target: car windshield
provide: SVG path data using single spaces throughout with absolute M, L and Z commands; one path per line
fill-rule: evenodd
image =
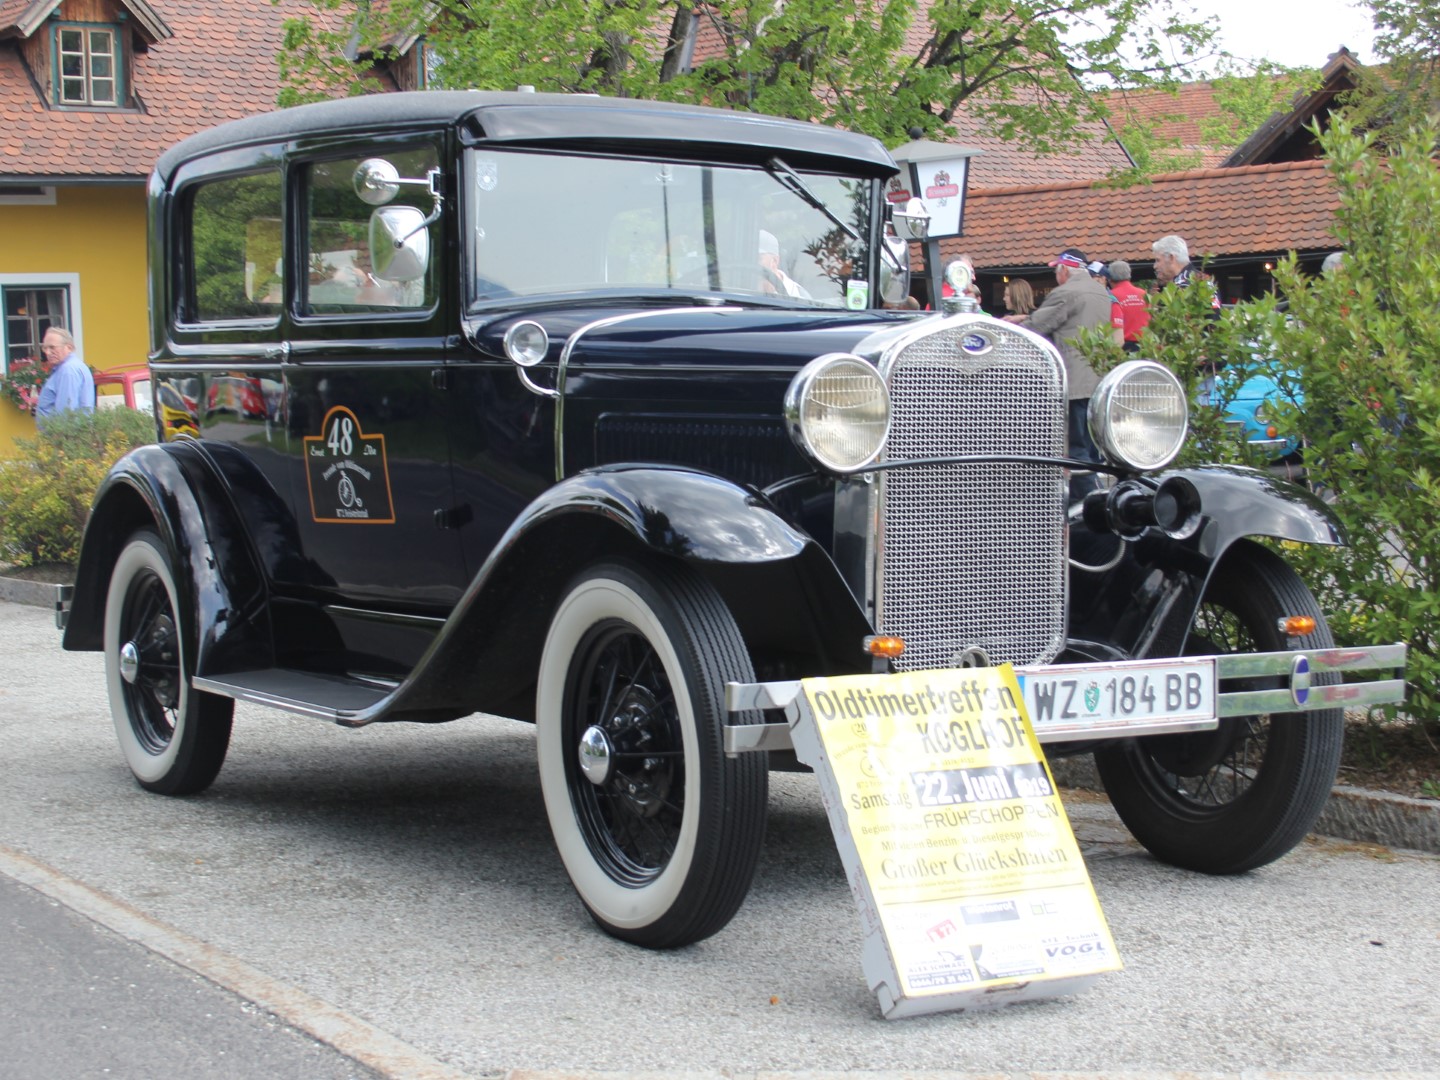
M 747 296 L 763 302 L 820 307 L 870 306 L 863 278 L 870 259 L 866 246 L 766 168 L 497 150 L 487 147 L 468 151 L 468 254 L 472 304 L 548 294 L 602 291 L 618 293 Z M 861 237 L 869 237 L 875 180 L 802 171 L 803 185 Z

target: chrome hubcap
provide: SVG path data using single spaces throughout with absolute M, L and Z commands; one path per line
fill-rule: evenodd
M 580 768 L 586 779 L 596 786 L 601 786 L 609 779 L 612 766 L 612 752 L 609 738 L 600 727 L 591 725 L 582 735 L 578 749 Z
M 122 677 L 128 684 L 135 684 L 139 675 L 140 661 L 139 651 L 133 641 L 124 643 L 119 652 L 119 670 Z

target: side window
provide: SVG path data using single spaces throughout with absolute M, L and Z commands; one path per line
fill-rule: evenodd
M 283 187 L 279 170 L 229 178 L 198 185 L 191 198 L 189 312 L 194 321 L 219 321 L 276 317 L 281 310 L 282 224 Z
M 432 243 L 428 269 L 416 280 L 390 280 L 380 275 L 372 262 L 370 221 L 377 208 L 359 199 L 353 182 L 357 168 L 369 157 L 382 157 L 394 165 L 401 178 L 422 179 L 438 164 L 434 148 L 398 151 L 387 149 L 374 155 L 314 163 L 308 170 L 305 262 L 307 277 L 301 310 L 314 315 L 392 312 L 398 309 L 427 310 L 433 305 L 436 290 L 438 245 Z M 422 219 L 432 211 L 433 202 L 427 190 L 418 184 L 403 184 L 387 206 L 411 206 L 420 211 Z M 430 225 L 432 240 L 439 233 Z

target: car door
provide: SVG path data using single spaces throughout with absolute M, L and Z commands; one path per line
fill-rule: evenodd
M 343 151 L 292 152 L 288 165 L 292 202 L 291 292 L 284 374 L 292 455 L 291 496 L 312 590 L 338 612 L 405 614 L 442 619 L 468 584 L 456 531 L 453 527 L 444 371 L 447 359 L 447 328 L 453 315 L 445 286 L 450 271 L 444 242 L 446 215 L 423 182 L 442 160 L 443 137 L 347 143 Z M 354 177 L 363 162 L 379 157 L 391 163 L 402 181 L 385 209 L 406 206 L 428 240 L 427 266 L 412 280 L 391 280 L 371 261 L 370 220 L 377 207 L 359 197 Z

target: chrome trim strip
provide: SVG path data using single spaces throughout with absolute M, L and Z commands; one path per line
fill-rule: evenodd
M 574 331 L 563 346 L 557 367 L 555 387 L 555 426 L 554 437 L 556 478 L 557 483 L 565 478 L 563 450 L 564 412 L 564 393 L 570 357 L 582 336 L 593 330 L 621 324 L 628 321 L 664 315 L 703 312 L 735 312 L 742 309 L 735 306 L 690 306 L 646 311 L 632 312 L 600 319 L 585 325 Z
M 1408 648 L 1404 643 L 1353 648 L 1330 648 L 1311 651 L 1303 649 L 1247 654 L 1216 655 L 1217 677 L 1224 679 L 1269 675 L 1288 675 L 1297 656 L 1302 655 L 1308 659 L 1312 676 L 1316 673 L 1405 666 Z
M 1384 680 L 1364 683 L 1343 683 L 1324 686 L 1310 686 L 1304 705 L 1297 705 L 1289 688 L 1217 694 L 1217 712 L 1220 717 L 1241 716 L 1267 712 L 1282 713 L 1306 712 L 1329 707 L 1347 707 L 1404 701 L 1405 680 Z
M 405 624 L 420 626 L 428 629 L 437 630 L 445 624 L 445 618 L 423 616 L 359 608 L 343 605 L 333 604 L 324 606 L 323 610 L 346 617 L 377 622 Z

